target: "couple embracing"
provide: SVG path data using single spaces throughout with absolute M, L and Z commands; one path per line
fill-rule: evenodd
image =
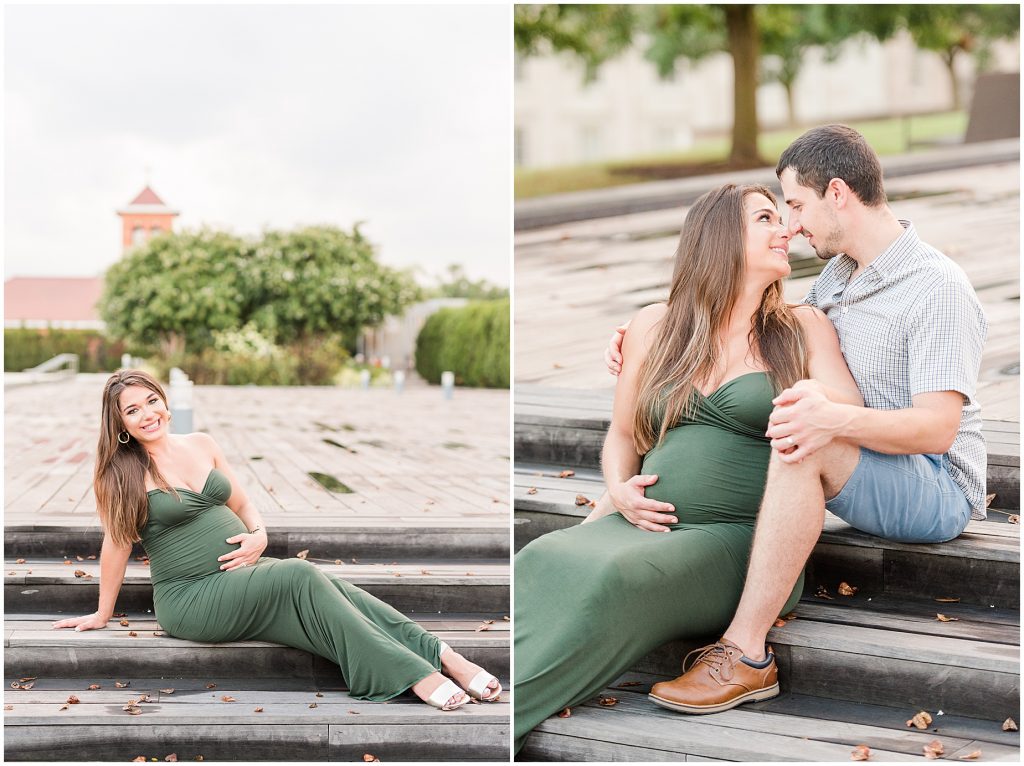
M 778 695 L 777 669 L 765 636 L 777 617 L 791 610 L 802 592 L 803 567 L 820 534 L 826 508 L 858 529 L 891 540 L 932 544 L 956 538 L 972 518 L 984 518 L 986 457 L 979 406 L 974 398 L 987 323 L 969 279 L 950 259 L 920 240 L 911 223 L 898 219 L 887 205 L 879 159 L 860 134 L 842 125 L 813 128 L 784 151 L 776 169 L 789 213 L 785 224 L 773 194 L 764 187 L 727 185 L 706 193 L 684 219 L 667 303 L 644 307 L 605 355 L 619 378 L 601 463 L 608 491 L 582 525 L 544 535 L 524 548 L 515 560 L 515 732 L 517 752 L 531 730 L 549 715 L 594 696 L 652 649 L 672 640 L 719 634 L 720 640 L 697 651 L 683 676 L 652 687 L 651 702 L 682 713 L 713 713 Z M 800 306 L 786 305 L 783 296 L 790 239 L 802 233 L 820 258 L 829 261 Z

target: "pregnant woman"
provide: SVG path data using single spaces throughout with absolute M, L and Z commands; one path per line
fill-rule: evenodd
M 600 505 L 584 524 L 540 537 L 520 551 L 515 562 L 515 732 L 517 752 L 533 728 L 553 713 L 591 698 L 648 652 L 670 640 L 721 634 L 733 615 L 742 590 L 755 519 L 764 489 L 771 446 L 765 435 L 774 396 L 797 381 L 813 376 L 838 401 L 860 402 L 860 396 L 846 366 L 830 321 L 814 308 L 785 304 L 781 279 L 789 274 L 787 229 L 783 226 L 773 194 L 763 187 L 726 185 L 699 198 L 686 217 L 676 255 L 668 303 L 645 306 L 631 323 L 623 347 L 624 365 L 616 386 L 611 425 L 603 448 L 602 467 L 611 503 Z M 660 502 L 670 531 L 657 533 L 632 524 L 625 516 L 646 491 L 646 497 Z M 800 595 L 802 577 L 782 611 L 790 610 Z M 703 652 L 697 661 L 717 662 L 715 652 Z
M 53 628 L 74 627 L 76 631 L 104 628 L 112 615 L 134 541 L 141 541 L 149 557 L 156 617 L 169 636 L 207 642 L 266 640 L 313 652 L 339 664 L 353 697 L 384 702 L 407 690 L 434 707 L 449 711 L 470 702 L 466 693 L 484 701 L 496 701 L 502 690 L 497 680 L 382 601 L 300 559 L 279 560 L 261 556 L 268 540 L 259 514 L 240 487 L 217 444 L 206 434 L 171 435 L 168 430 L 170 415 L 163 389 L 150 375 L 135 369 L 116 372 L 107 382 L 103 395 L 101 428 L 93 486 L 105 535 L 102 543 L 99 607 L 94 614 L 55 622 Z M 441 674 L 440 670 L 458 681 L 461 687 Z

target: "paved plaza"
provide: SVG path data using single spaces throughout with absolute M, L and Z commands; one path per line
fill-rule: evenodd
M 453 400 L 445 400 L 439 387 L 409 386 L 401 395 L 389 389 L 354 390 L 329 387 L 246 387 L 196 386 L 194 394 L 194 427 L 213 436 L 270 529 L 289 526 L 358 527 L 434 527 L 507 529 L 509 522 L 509 392 L 505 390 L 456 389 Z M 80 375 L 68 381 L 6 387 L 5 394 L 5 523 L 98 527 L 91 487 L 103 384 L 107 375 Z M 330 477 L 340 483 L 329 490 L 311 474 Z
M 672 259 L 686 208 L 677 208 L 577 222 L 518 232 L 515 241 L 515 383 L 579 389 L 611 389 L 615 381 L 605 370 L 601 355 L 614 326 L 631 318 L 645 304 L 666 300 Z M 954 259 L 966 272 L 979 295 L 990 324 L 977 394 L 986 419 L 1019 421 L 1019 162 L 1001 163 L 901 177 L 886 184 L 896 215 L 913 221 L 921 238 Z M 795 302 L 802 298 L 814 277 L 790 278 L 786 297 Z M 793 261 L 814 255 L 803 237 L 796 237 L 790 246 Z

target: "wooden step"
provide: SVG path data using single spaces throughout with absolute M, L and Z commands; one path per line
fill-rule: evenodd
M 219 676 L 192 676 L 184 678 L 135 678 L 128 688 L 116 689 L 113 682 L 125 679 L 124 675 L 82 678 L 39 678 L 30 691 L 9 691 L 5 696 L 5 759 L 43 761 L 131 761 L 139 756 L 162 762 L 172 752 L 181 761 L 361 761 L 367 753 L 383 761 L 507 761 L 510 707 L 508 691 L 498 703 L 472 704 L 456 711 L 442 712 L 431 708 L 407 694 L 383 704 L 352 699 L 339 685 L 291 679 L 249 680 Z M 141 714 L 129 715 L 122 706 L 146 694 L 153 701 L 138 704 Z M 71 694 L 81 700 L 62 709 Z M 94 682 L 102 689 L 87 689 Z
M 402 611 L 495 612 L 508 613 L 509 566 L 507 561 L 463 561 L 447 562 L 427 561 L 372 563 L 359 559 L 357 563 L 336 564 L 307 558 L 328 573 L 340 576 Z M 87 613 L 94 610 L 98 599 L 99 564 L 95 559 L 80 561 L 76 558 L 64 560 L 40 558 L 25 559 L 25 564 L 5 560 L 5 601 L 7 610 L 24 612 L 59 611 Z M 144 611 L 152 608 L 152 591 L 148 567 L 142 562 L 132 560 L 129 564 L 118 599 L 116 611 Z M 93 577 L 75 577 L 76 569 Z
M 149 677 L 174 677 L 185 666 L 190 672 L 238 678 L 303 678 L 318 682 L 343 683 L 338 666 L 326 659 L 304 651 L 265 641 L 238 641 L 213 644 L 190 641 L 169 637 L 150 613 L 129 613 L 126 627 L 112 620 L 105 629 L 81 632 L 51 629 L 51 623 L 70 615 L 56 613 L 8 614 L 4 624 L 4 648 L 5 674 L 11 676 L 74 677 L 122 674 Z M 409 617 L 440 637 L 469 659 L 503 678 L 509 676 L 510 626 L 504 613 L 437 614 L 407 613 Z
M 308 523 L 271 527 L 269 534 L 269 545 L 264 555 L 280 558 L 289 557 L 308 549 L 311 556 L 333 560 L 337 558 L 396 559 L 507 559 L 509 552 L 507 524 L 504 520 L 480 519 L 471 524 L 464 519 L 453 519 L 449 524 L 426 527 L 420 522 L 391 522 L 388 526 L 368 525 L 364 522 L 334 518 L 327 523 L 310 519 Z M 15 558 L 98 555 L 103 536 L 98 520 L 91 518 L 76 525 L 67 522 L 51 523 L 13 524 L 5 527 L 4 556 Z M 136 545 L 135 555 L 143 554 L 142 546 Z
M 647 674 L 627 673 L 600 696 L 618 700 L 613 706 L 600 705 L 596 699 L 573 709 L 568 718 L 550 717 L 532 732 L 518 760 L 557 761 L 680 761 L 684 760 L 849 762 L 853 748 L 863 743 L 871 749 L 873 761 L 923 761 L 923 746 L 938 738 L 944 744 L 946 760 L 954 760 L 980 750 L 978 761 L 1020 761 L 1018 733 L 1001 731 L 1001 721 L 972 719 L 949 714 L 937 715 L 938 707 L 911 708 L 839 701 L 787 692 L 770 701 L 745 705 L 720 714 L 697 716 L 680 715 L 651 704 L 646 696 L 652 684 L 661 679 Z M 927 709 L 935 717 L 931 729 L 922 732 L 904 723 L 921 709 Z
M 523 385 L 515 387 L 514 398 L 515 427 L 514 432 L 516 463 L 526 462 L 559 465 L 563 468 L 598 468 L 605 432 L 609 426 L 613 391 L 609 390 L 582 390 Z M 983 429 L 988 451 L 987 492 L 996 494 L 995 507 L 1007 509 L 1020 509 L 1020 459 L 1019 422 L 985 420 Z
M 957 597 L 964 603 L 1011 608 L 1020 607 L 1020 525 L 1006 523 L 1010 513 L 991 510 L 987 521 L 971 521 L 962 536 L 950 542 L 929 545 L 897 543 L 857 531 L 830 513 L 826 513 L 825 528 L 808 564 L 807 586 L 812 589 L 824 584 L 833 593 L 842 580 L 861 588 L 866 597 L 884 594 L 922 598 Z M 577 496 L 596 500 L 603 491 L 603 482 L 598 470 L 579 468 L 572 477 L 559 478 L 559 465 L 516 463 L 514 476 L 515 550 L 543 534 L 579 523 L 591 509 L 585 505 L 577 505 Z

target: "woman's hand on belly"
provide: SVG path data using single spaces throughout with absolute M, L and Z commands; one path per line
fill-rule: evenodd
M 646 531 L 659 532 L 667 532 L 671 530 L 665 525 L 677 523 L 677 518 L 667 514 L 673 514 L 675 509 L 672 505 L 645 497 L 645 488 L 657 483 L 658 475 L 637 475 L 624 482 L 609 486 L 609 494 L 613 503 L 622 516 L 635 526 Z
M 229 544 L 240 544 L 239 548 L 218 558 L 221 563 L 220 569 L 226 572 L 236 568 L 250 566 L 258 560 L 267 546 L 268 542 L 266 532 L 261 529 L 253 533 L 242 533 L 226 539 Z

